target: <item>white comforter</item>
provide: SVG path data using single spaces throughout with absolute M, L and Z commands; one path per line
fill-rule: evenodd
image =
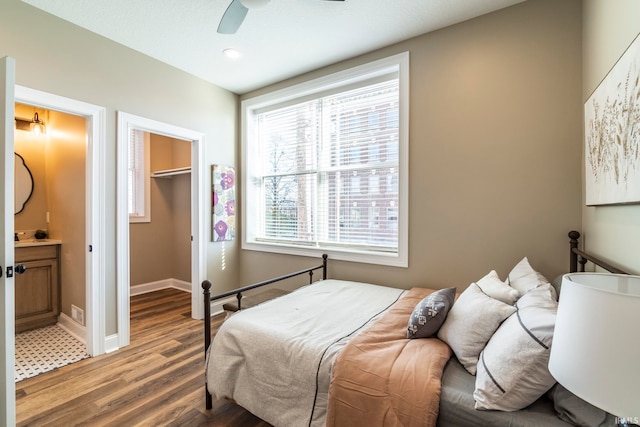
M 214 338 L 207 361 L 207 382 L 209 391 L 217 398 L 229 398 L 262 419 L 276 426 L 324 426 L 331 368 L 335 356 L 351 337 L 374 320 L 406 292 L 395 288 L 346 281 L 326 280 L 302 288 L 292 293 L 255 307 L 238 312 L 225 321 Z

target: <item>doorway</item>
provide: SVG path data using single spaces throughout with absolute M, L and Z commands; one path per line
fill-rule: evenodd
M 73 150 L 84 154 L 79 166 L 84 168 L 81 201 L 74 201 L 74 209 L 80 212 L 82 226 L 71 229 L 67 226 L 69 239 L 74 241 L 75 263 L 82 263 L 80 278 L 73 279 L 84 287 L 78 291 L 85 295 L 70 297 L 62 300 L 70 305 L 61 309 L 72 319 L 71 304 L 84 306 L 83 314 L 84 328 L 80 325 L 75 329 L 76 334 L 84 338 L 88 355 L 95 356 L 104 353 L 105 343 L 104 323 L 105 277 L 104 271 L 105 259 L 104 243 L 105 227 L 104 209 L 105 187 L 104 171 L 105 167 L 105 109 L 91 104 L 16 85 L 14 102 L 47 110 L 56 117 L 66 116 L 85 123 L 84 135 L 78 137 L 85 143 L 81 150 Z M 59 152 L 58 161 L 63 164 L 65 154 Z M 59 134 L 60 141 L 69 141 L 63 134 Z M 65 220 L 63 217 L 57 224 L 62 228 Z
M 204 182 L 204 134 L 184 128 L 123 112 L 118 112 L 117 157 L 117 277 L 117 309 L 118 313 L 117 324 L 118 331 L 117 342 L 112 342 L 109 351 L 126 346 L 130 341 L 130 314 L 131 272 L 129 210 L 128 198 L 129 194 L 129 140 L 132 129 L 159 136 L 182 141 L 188 141 L 190 146 L 190 223 L 190 283 L 186 283 L 191 293 L 192 318 L 202 318 L 203 314 L 202 302 L 203 298 L 199 288 L 205 274 L 204 245 L 203 233 L 205 229 L 203 212 L 205 204 Z
M 29 195 L 25 193 L 15 209 L 14 225 L 15 235 L 15 260 L 24 270 L 16 268 L 15 286 L 16 380 L 22 380 L 60 367 L 87 357 L 85 322 L 87 281 L 86 272 L 86 161 L 87 119 L 82 116 L 15 103 L 16 130 L 14 134 L 16 161 L 28 173 L 16 174 L 16 196 L 20 193 L 19 189 L 31 190 Z
M 192 141 L 184 140 L 132 129 L 129 138 L 129 190 L 128 195 L 130 220 L 129 233 L 130 238 L 129 255 L 131 296 L 167 288 L 174 288 L 191 292 L 191 149 Z

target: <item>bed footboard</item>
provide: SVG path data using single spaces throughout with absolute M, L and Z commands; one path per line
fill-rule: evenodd
M 322 280 L 327 280 L 327 270 L 328 254 L 322 254 L 322 264 L 314 267 L 312 267 L 260 282 L 222 293 L 211 296 L 211 289 L 212 285 L 210 281 L 206 280 L 202 282 L 204 298 L 204 339 L 205 361 L 208 348 L 211 343 L 211 302 L 234 295 L 237 297 L 238 310 L 242 309 L 241 301 L 242 299 L 242 293 L 251 290 L 281 281 L 291 278 L 308 274 L 309 276 L 309 284 L 313 283 L 314 272 L 318 270 L 322 270 Z M 212 397 L 205 385 L 206 401 L 206 409 L 212 409 Z

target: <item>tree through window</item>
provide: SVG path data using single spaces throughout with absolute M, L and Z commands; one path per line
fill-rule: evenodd
M 395 258 L 406 255 L 406 237 L 399 222 L 407 208 L 406 191 L 401 191 L 407 175 L 407 166 L 403 158 L 407 150 L 405 121 L 400 121 L 407 98 L 402 92 L 400 64 L 390 65 L 386 60 L 383 69 L 368 70 L 356 82 L 352 79 L 328 88 L 320 88 L 312 95 L 306 95 L 255 107 L 251 101 L 245 101 L 246 130 L 244 150 L 246 168 L 245 175 L 246 243 L 256 250 L 266 246 L 312 248 Z

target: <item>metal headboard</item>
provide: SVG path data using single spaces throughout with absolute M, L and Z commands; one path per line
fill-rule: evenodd
M 629 273 L 612 265 L 605 261 L 578 248 L 579 244 L 579 239 L 581 235 L 578 231 L 573 230 L 568 233 L 568 237 L 570 238 L 570 272 L 585 272 L 585 263 L 590 262 L 614 274 L 629 274 Z

